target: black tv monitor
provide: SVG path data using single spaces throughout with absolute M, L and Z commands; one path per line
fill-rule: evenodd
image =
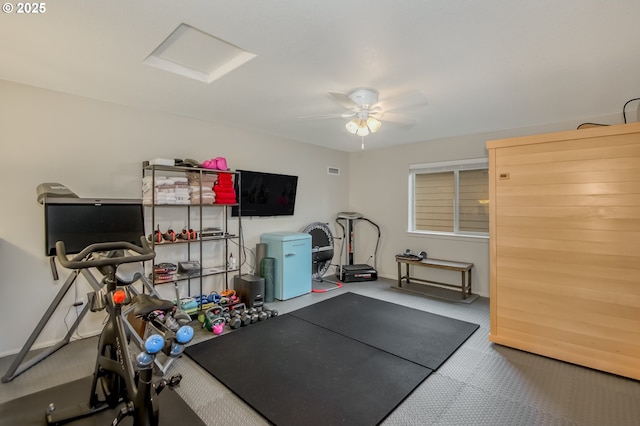
M 239 210 L 242 216 L 289 216 L 294 214 L 298 177 L 290 175 L 260 172 L 244 170 L 238 170 L 240 179 L 235 179 L 235 187 L 239 200 L 239 205 L 232 208 L 232 216 L 237 216 Z
M 74 198 L 54 198 L 44 201 L 45 217 L 45 249 L 47 257 L 56 255 L 55 243 L 60 240 L 64 242 L 67 254 L 79 253 L 87 246 L 94 243 L 124 241 L 140 246 L 140 237 L 144 235 L 143 205 L 140 199 L 96 199 Z

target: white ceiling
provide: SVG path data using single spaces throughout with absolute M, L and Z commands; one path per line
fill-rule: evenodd
M 0 79 L 145 109 L 162 111 L 347 151 L 360 150 L 360 139 L 345 132 L 345 119 L 302 120 L 297 117 L 344 112 L 327 92 L 347 92 L 360 86 L 377 88 L 383 101 L 415 90 L 425 94 L 427 105 L 402 111 L 419 122 L 410 128 L 385 123 L 379 132 L 366 138 L 367 149 L 466 134 L 592 117 L 621 111 L 625 101 L 640 96 L 640 0 L 610 1 L 597 0 L 408 0 L 404 1 L 362 0 L 101 0 L 46 1 L 46 12 L 39 15 L 4 13 L 0 16 Z M 258 56 L 212 83 L 193 80 L 142 63 L 182 22 Z

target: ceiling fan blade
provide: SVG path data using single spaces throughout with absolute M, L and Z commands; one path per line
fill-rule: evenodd
M 296 117 L 299 119 L 316 119 L 337 118 L 345 118 L 344 114 L 338 113 L 336 114 L 326 114 L 318 115 L 304 116 Z
M 407 126 L 411 126 L 417 123 L 416 119 L 398 114 L 390 113 L 382 113 L 378 114 L 373 114 L 371 115 L 383 122 Z
M 425 105 L 427 104 L 427 99 L 425 95 L 421 92 L 417 91 L 413 91 L 390 99 L 384 100 L 378 103 L 384 111 L 389 112 L 401 109 L 410 108 Z
M 328 92 L 329 94 L 332 98 L 334 100 L 339 104 L 346 109 L 352 109 L 355 107 L 359 107 L 359 105 L 350 99 L 347 95 L 343 93 L 333 92 Z

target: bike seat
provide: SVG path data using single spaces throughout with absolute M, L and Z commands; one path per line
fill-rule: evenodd
M 140 317 L 144 316 L 156 310 L 160 310 L 164 312 L 168 312 L 174 308 L 174 304 L 172 301 L 161 299 L 144 294 L 138 294 L 136 297 L 136 305 L 133 312 L 135 316 Z

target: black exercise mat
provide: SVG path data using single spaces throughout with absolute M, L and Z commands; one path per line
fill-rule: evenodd
M 380 422 L 418 386 L 432 371 L 426 368 L 289 315 L 281 315 L 186 348 L 185 353 L 271 422 L 279 426 L 320 425 L 374 425 Z
M 42 426 L 47 424 L 45 414 L 48 404 L 54 401 L 56 406 L 61 408 L 83 403 L 88 400 L 92 377 L 91 376 L 44 390 L 0 404 L 0 423 L 4 425 L 35 426 Z M 158 396 L 160 407 L 160 425 L 166 426 L 187 425 L 192 426 L 205 425 L 177 393 L 173 390 L 165 389 Z M 114 409 L 107 409 L 92 416 L 77 420 L 66 424 L 72 426 L 100 426 L 109 425 L 114 420 L 118 413 L 119 406 Z M 120 421 L 119 426 L 128 426 L 133 425 L 133 418 L 129 416 Z
M 479 325 L 426 312 L 352 293 L 346 293 L 295 311 L 289 314 L 358 341 L 416 363 L 435 371 L 452 354 L 478 329 Z

